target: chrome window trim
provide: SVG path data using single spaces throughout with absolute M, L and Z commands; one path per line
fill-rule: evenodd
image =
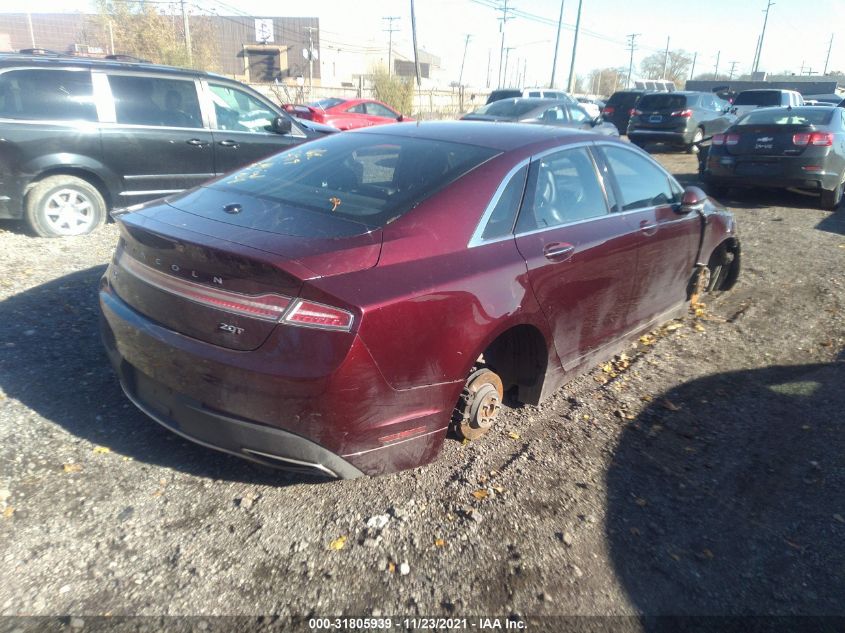
M 492 238 L 486 240 L 482 238 L 483 233 L 495 208 L 500 200 L 505 190 L 517 172 L 530 163 L 531 159 L 530 157 L 521 160 L 505 175 L 496 190 L 481 217 L 467 245 L 467 248 L 473 248 L 485 244 L 513 238 L 513 233 L 503 236 Z
M 210 172 L 206 173 L 190 173 L 184 174 L 180 173 L 176 174 L 143 174 L 125 175 L 123 178 L 128 181 L 140 181 L 146 179 L 157 179 L 155 180 L 168 179 L 195 178 L 211 178 L 214 176 L 214 172 Z
M 117 194 L 124 197 L 139 196 L 154 195 L 158 196 L 167 194 L 176 193 L 183 191 L 183 189 L 168 189 L 164 190 L 144 190 L 124 191 Z

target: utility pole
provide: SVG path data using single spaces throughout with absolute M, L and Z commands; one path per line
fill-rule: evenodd
M 314 58 L 313 37 L 313 31 L 317 30 L 317 27 L 304 27 L 308 32 L 309 41 L 308 50 L 309 74 L 309 99 L 312 98 L 313 92 L 313 62 Z
M 509 53 L 510 51 L 515 49 L 515 47 L 506 47 L 504 50 L 504 68 L 503 66 L 504 71 L 502 74 L 501 82 L 499 87 L 506 87 L 502 84 L 507 83 L 507 72 Z
M 638 33 L 633 33 L 626 36 L 630 41 L 629 45 L 630 55 L 629 65 L 628 70 L 626 83 L 626 87 L 630 89 L 632 71 L 633 63 L 633 55 L 635 48 L 635 38 L 641 34 Z
M 503 0 L 503 7 L 496 9 L 503 12 L 502 13 L 500 28 L 501 34 L 500 54 L 498 78 L 498 87 L 503 87 L 501 85 L 505 78 L 503 72 L 503 64 L 505 52 L 505 28 L 507 20 L 509 19 L 508 14 L 508 0 Z
M 520 83 L 520 86 L 524 86 L 526 82 L 527 68 L 527 59 L 526 57 L 523 61 L 523 65 L 522 80 L 518 83 Z
M 831 53 L 834 34 L 832 32 L 830 39 L 827 55 L 825 63 L 823 73 L 821 74 L 826 75 L 827 73 L 828 66 Z
M 417 39 L 415 13 L 414 0 L 410 0 L 412 34 L 413 48 L 414 52 L 415 72 L 417 81 L 418 91 L 421 86 L 421 80 L 419 60 L 418 52 Z
M 467 51 L 469 40 L 470 42 L 471 35 L 467 34 L 465 38 L 465 46 L 462 61 L 459 77 L 459 89 L 463 85 L 462 80 L 465 62 Z
M 697 58 L 697 52 L 698 51 L 694 52 L 694 56 L 691 67 L 690 75 L 690 79 L 693 79 L 695 66 Z
M 181 0 L 181 8 L 183 20 L 184 34 L 185 45 L 187 57 L 188 66 L 192 66 L 192 50 L 189 19 L 186 8 L 185 0 Z
M 574 71 L 580 25 L 582 4 L 583 0 L 579 0 L 573 45 L 570 68 L 567 87 L 567 91 L 571 93 L 574 89 L 575 79 Z
M 557 28 L 557 33 L 555 41 L 555 45 L 551 75 L 549 84 L 549 88 L 552 89 L 555 87 L 556 66 L 557 62 L 562 21 L 564 6 L 564 0 L 561 0 L 560 7 L 559 18 Z
M 665 51 L 663 67 L 662 75 L 662 79 L 666 81 L 666 75 L 668 59 L 669 54 L 670 38 L 671 37 L 667 36 L 667 43 Z
M 491 79 L 491 67 L 492 49 L 488 49 L 488 60 L 487 69 L 486 84 L 486 88 L 490 89 Z
M 720 51 L 717 51 L 716 61 L 715 65 L 714 76 L 714 80 L 716 80 L 718 75 L 719 64 L 720 60 Z
M 752 71 L 752 73 L 757 64 L 758 55 L 759 51 L 760 43 L 760 36 L 758 36 L 757 42 L 756 44 L 754 56 L 751 67 Z
M 754 69 L 754 73 L 758 72 L 761 58 L 765 34 L 770 7 L 776 4 L 770 0 L 768 0 L 767 5 L 765 12 L 764 22 L 759 42 L 756 63 Z
M 729 74 L 729 81 L 732 80 L 735 70 L 735 68 L 738 63 L 737 61 L 733 61 L 729 62 L 731 66 Z
M 110 45 L 110 52 L 113 56 L 115 53 L 114 41 L 113 26 L 113 22 L 110 18 L 108 21 L 108 25 Z
M 399 30 L 393 28 L 393 22 L 401 18 L 398 16 L 387 16 L 381 18 L 388 21 L 388 28 L 383 30 L 383 32 L 388 32 L 389 36 L 388 66 L 388 73 L 390 77 L 393 71 L 392 64 L 392 34 Z
M 26 12 L 31 43 L 32 48 L 36 48 L 34 33 L 33 24 L 30 12 Z

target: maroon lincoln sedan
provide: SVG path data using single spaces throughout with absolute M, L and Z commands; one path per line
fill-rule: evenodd
M 733 216 L 694 187 L 685 190 L 660 165 L 631 144 L 581 131 L 496 123 L 454 122 L 391 125 L 334 135 L 293 148 L 193 190 L 119 213 L 120 240 L 100 288 L 103 340 L 128 398 L 153 419 L 192 441 L 266 464 L 342 477 L 386 473 L 427 463 L 436 457 L 451 425 L 459 437 L 477 439 L 495 423 L 505 393 L 516 402 L 539 403 L 575 374 L 619 350 L 626 340 L 681 312 L 693 292 L 731 288 L 739 273 L 740 248 Z

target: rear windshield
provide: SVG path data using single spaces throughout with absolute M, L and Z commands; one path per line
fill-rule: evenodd
M 340 104 L 344 102 L 344 99 L 336 98 L 326 98 L 322 99 L 308 103 L 309 106 L 315 107 L 319 109 L 327 109 Z
M 629 106 L 634 106 L 638 100 L 642 95 L 642 93 L 630 92 L 617 92 L 610 97 L 607 103 L 608 105 L 628 107 Z
M 734 101 L 734 105 L 772 106 L 776 106 L 781 105 L 781 93 L 778 91 L 750 91 L 740 93 Z
M 661 94 L 650 94 L 644 95 L 637 105 L 638 109 L 647 110 L 674 109 L 684 109 L 687 105 L 687 97 L 682 95 L 667 93 Z
M 539 104 L 538 102 L 526 101 L 515 99 L 508 99 L 494 102 L 478 109 L 475 113 L 484 115 L 508 117 L 517 117 L 527 113 L 537 108 Z
M 370 228 L 382 227 L 400 217 L 438 190 L 497 154 L 496 150 L 472 145 L 387 135 L 354 132 L 328 136 L 287 150 L 245 168 L 208 185 L 212 188 L 245 194 L 272 203 L 268 208 L 275 214 L 301 216 L 302 211 L 352 221 Z M 266 225 L 249 227 L 264 230 L 283 224 L 284 216 L 263 219 Z M 211 211 L 195 210 L 198 214 L 212 216 Z
M 487 100 L 488 104 L 499 100 L 523 96 L 520 90 L 494 90 L 489 96 Z
M 770 109 L 766 108 L 749 112 L 736 123 L 740 126 L 755 125 L 826 125 L 830 123 L 834 110 L 830 109 Z

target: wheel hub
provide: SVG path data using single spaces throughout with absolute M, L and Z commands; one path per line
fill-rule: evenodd
M 496 373 L 488 369 L 481 369 L 472 373 L 468 379 L 462 395 L 460 411 L 460 417 L 457 427 L 458 434 L 464 438 L 472 440 L 480 437 L 490 429 L 497 419 L 502 406 L 503 392 L 502 381 Z

